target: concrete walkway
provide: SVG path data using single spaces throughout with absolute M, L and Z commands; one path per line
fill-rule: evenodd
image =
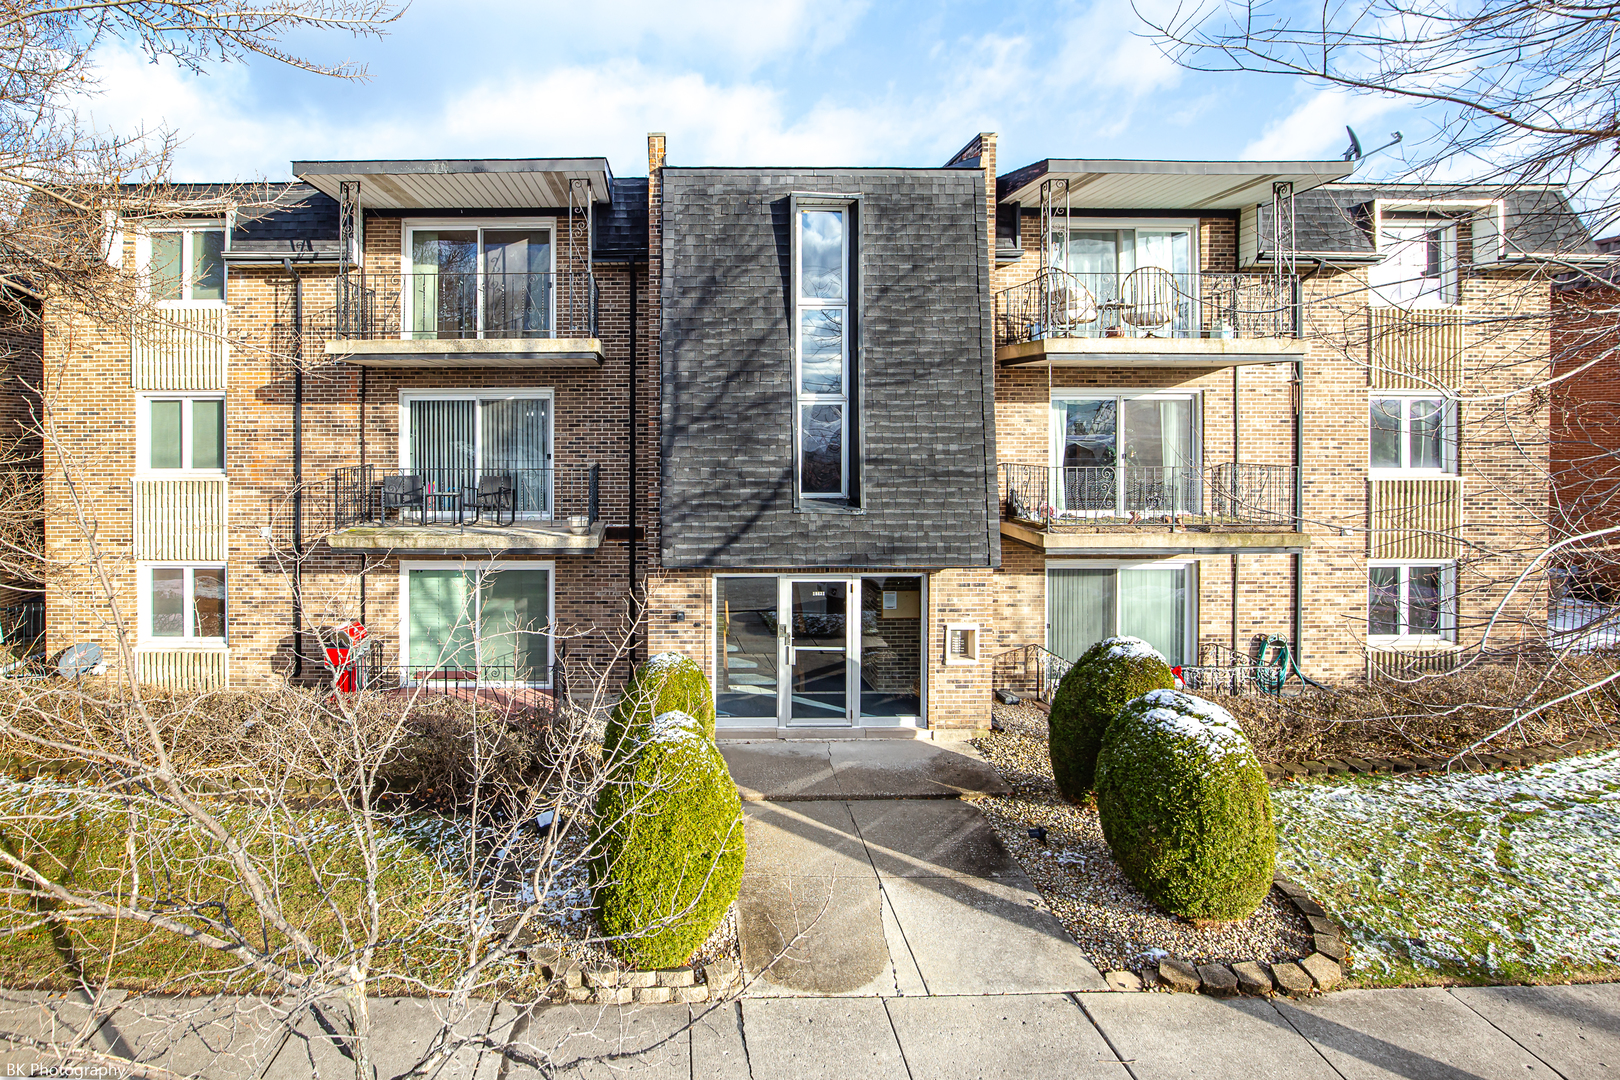
M 1009 855 L 978 809 L 957 796 L 1007 790 L 999 775 L 968 748 L 948 748 L 925 742 L 780 742 L 721 745 L 745 803 L 748 858 L 737 906 L 742 960 L 754 996 L 921 996 L 951 994 L 1047 993 L 1104 989 L 1104 981 L 1043 903 L 1021 866 Z
M 484 1044 L 465 1048 L 433 1075 L 444 1080 L 539 1080 L 543 1077 L 644 1077 L 650 1080 L 864 1080 L 985 1080 L 1007 1078 L 1147 1080 L 1194 1077 L 1295 1080 L 1516 1080 L 1520 1078 L 1611 1080 L 1620 1074 L 1620 984 L 1585 986 L 1347 991 L 1308 1001 L 1220 1000 L 1197 995 L 1103 993 L 996 996 L 750 998 L 699 1010 L 683 1006 L 553 1007 L 523 1013 L 504 1005 L 477 1005 L 458 1027 Z M 248 999 L 239 1006 L 209 1001 L 142 1002 L 138 1015 L 115 1015 L 94 1034 L 92 1046 L 134 1054 L 145 1063 L 209 1078 L 353 1078 L 353 1067 L 314 1019 L 301 1023 L 292 1037 L 270 1037 Z M 425 1052 L 438 1026 L 434 1002 L 387 998 L 373 1003 L 375 1059 L 384 1078 L 404 1071 Z M 0 999 L 0 1030 L 41 1036 L 75 1010 L 61 1000 L 11 992 Z M 38 1051 L 0 1045 L 0 1075 L 28 1075 L 28 1067 L 49 1063 Z

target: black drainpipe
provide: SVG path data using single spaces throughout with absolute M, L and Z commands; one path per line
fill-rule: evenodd
M 628 522 L 628 563 L 630 596 L 634 604 L 637 593 L 637 531 L 638 435 L 637 362 L 638 336 L 637 327 L 639 319 L 636 260 L 632 254 L 628 262 L 630 315 L 629 334 L 629 422 L 628 465 L 629 489 Z M 630 656 L 632 668 L 636 661 L 636 635 L 632 633 Z
M 1293 423 L 1293 453 L 1295 469 L 1294 486 L 1294 511 L 1297 531 L 1303 529 L 1304 461 L 1303 417 L 1305 402 L 1305 365 L 1302 357 L 1294 363 L 1295 404 Z M 1302 670 L 1303 600 L 1303 549 L 1297 549 L 1293 557 L 1292 654 L 1296 669 Z M 1295 339 L 1302 337 L 1302 287 L 1297 275 L 1293 282 L 1292 305 Z
M 303 503 L 302 478 L 303 332 L 303 279 L 294 269 L 290 259 L 284 259 L 284 268 L 294 283 L 294 328 L 292 348 L 294 367 L 294 395 L 292 421 L 293 435 L 292 461 L 294 486 L 292 535 L 295 561 L 293 613 L 294 621 L 294 678 L 302 678 L 304 659 L 303 622 L 301 604 L 301 576 L 303 549 L 302 515 Z

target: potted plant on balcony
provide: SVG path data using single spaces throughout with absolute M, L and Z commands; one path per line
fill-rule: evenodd
M 575 514 L 568 517 L 568 525 L 570 532 L 576 535 L 584 535 L 589 532 L 591 521 L 589 516 L 584 514 Z

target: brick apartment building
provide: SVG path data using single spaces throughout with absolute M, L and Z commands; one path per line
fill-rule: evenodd
M 359 621 L 370 629 L 374 679 L 552 687 L 561 652 L 573 686 L 629 670 L 619 646 L 688 652 L 712 672 L 721 726 L 735 734 L 838 729 L 871 735 L 964 732 L 985 724 L 993 680 L 1019 684 L 1047 652 L 1069 659 L 1108 632 L 1142 635 L 1210 684 L 1273 635 L 1292 644 L 1306 673 L 1326 680 L 1449 664 L 1471 645 L 1526 554 L 1546 542 L 1547 396 L 1528 392 L 1549 364 L 1547 253 L 1590 248 L 1559 191 L 1352 185 L 1346 162 L 1043 161 L 1001 174 L 987 133 L 939 169 L 691 169 L 666 165 L 663 136 L 650 137 L 646 179 L 617 178 L 603 159 L 295 162 L 297 181 L 232 207 L 223 188 L 193 189 L 200 212 L 124 224 L 117 256 L 150 281 L 152 306 L 118 327 L 48 304 L 44 339 L 49 648 L 130 629 L 140 679 L 173 686 L 326 679 L 321 629 Z M 1546 623 L 1543 592 L 1515 600 L 1516 633 Z

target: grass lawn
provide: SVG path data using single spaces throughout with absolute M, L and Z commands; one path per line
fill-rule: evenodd
M 228 918 L 244 939 L 278 950 L 283 963 L 302 966 L 282 936 L 261 919 L 216 846 L 186 819 L 137 813 L 135 819 L 122 801 L 102 793 L 51 782 L 24 782 L 0 777 L 0 842 L 53 879 L 112 898 L 138 892 L 143 906 L 163 908 L 181 921 L 197 921 L 196 912 Z M 140 923 L 106 920 L 43 922 L 25 897 L 0 896 L 0 983 L 11 987 L 68 985 L 76 966 L 93 980 L 133 989 L 243 992 L 266 988 L 255 978 L 236 971 L 228 957 Z M 373 992 L 411 993 L 446 984 L 465 961 L 466 933 L 456 931 L 476 899 L 457 863 L 464 856 L 469 830 L 445 819 L 421 814 L 387 821 L 381 845 L 378 922 L 383 934 L 373 971 L 405 977 L 382 980 Z M 238 802 L 218 801 L 209 806 L 245 845 L 280 894 L 280 908 L 294 925 L 333 953 L 364 942 L 365 889 L 361 849 L 344 815 L 328 809 L 284 811 Z M 291 841 L 294 831 L 307 838 L 301 845 Z
M 1353 948 L 1352 975 L 1364 985 L 1452 982 L 1491 983 L 1620 977 L 1620 751 L 1611 750 L 1520 769 L 1489 773 L 1299 781 L 1274 789 L 1279 869 L 1308 887 L 1342 924 Z

